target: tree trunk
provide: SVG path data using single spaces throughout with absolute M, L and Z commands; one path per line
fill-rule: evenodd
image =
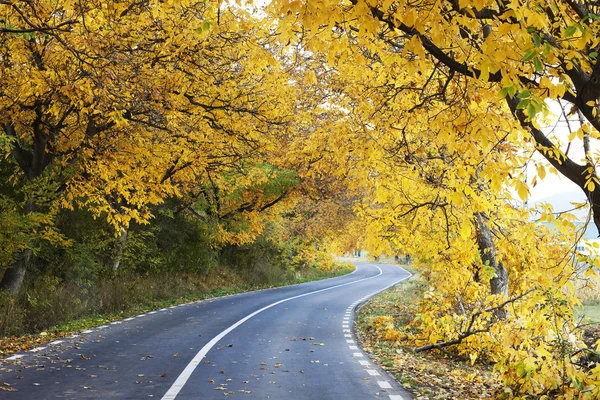
M 26 249 L 21 252 L 20 256 L 16 259 L 11 268 L 7 269 L 0 283 L 0 290 L 6 291 L 13 296 L 17 295 L 23 283 L 27 267 L 32 255 L 32 249 Z
M 0 283 L 0 290 L 4 290 L 13 296 L 17 295 L 23 283 L 27 268 L 32 257 L 33 253 L 31 249 L 32 244 L 30 239 L 28 245 L 31 247 L 18 252 L 15 256 L 11 267 L 5 271 L 5 273 Z M 22 214 L 27 215 L 35 211 L 36 207 L 32 200 L 29 200 Z
M 112 262 L 112 272 L 116 272 L 119 268 L 123 253 L 127 240 L 128 233 L 128 229 L 126 228 L 121 231 L 121 232 L 117 241 L 114 252 L 114 256 Z
M 496 276 L 490 280 L 490 286 L 491 294 L 496 295 L 508 295 L 508 275 L 506 270 L 502 263 L 497 260 L 496 255 L 496 251 L 491 232 L 487 224 L 487 218 L 483 213 L 475 213 L 476 235 L 481 258 L 483 263 L 494 269 Z M 505 319 L 507 315 L 506 310 L 502 309 L 496 312 L 496 316 L 501 319 Z

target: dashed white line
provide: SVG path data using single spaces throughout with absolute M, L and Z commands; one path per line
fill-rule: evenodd
M 369 369 L 366 371 L 370 374 L 368 375 L 374 376 L 378 376 L 380 375 L 378 371 Z
M 23 357 L 23 355 L 16 354 L 18 355 L 14 355 L 6 358 L 6 360 L 15 360 L 19 359 Z
M 80 333 L 87 334 L 91 333 L 94 331 L 92 330 L 85 330 L 87 331 L 83 331 Z
M 124 321 L 130 321 L 135 319 L 135 317 L 131 317 L 131 318 L 124 319 Z
M 353 353 L 353 357 L 363 357 L 365 356 L 361 353 Z
M 177 395 L 181 390 L 201 361 L 215 344 L 229 333 L 242 324 L 256 315 L 268 309 L 283 303 L 296 299 L 339 288 L 376 278 L 384 274 L 380 267 L 375 267 L 380 271 L 377 275 L 338 285 L 310 292 L 280 300 L 255 311 L 235 323 L 220 333 L 208 342 L 194 357 L 188 364 L 175 381 L 161 400 L 170 400 L 175 399 Z
M 55 345 L 65 342 L 62 340 L 55 340 L 57 341 L 50 342 L 49 345 Z
M 37 347 L 28 351 L 32 352 L 38 352 L 46 349 L 46 347 L 44 346 L 40 346 L 38 347 Z
M 352 335 L 350 334 L 344 334 L 344 336 L 348 338 L 352 337 Z
M 358 350 L 358 347 L 356 346 L 349 346 L 349 349 L 352 350 Z
M 346 343 L 354 343 L 354 341 L 349 339 L 348 340 L 347 338 Z
M 368 366 L 371 364 L 368 361 L 364 360 L 359 360 L 359 363 L 364 366 Z
M 383 389 L 391 389 L 392 387 L 388 381 L 377 381 L 378 385 Z
M 404 400 L 403 396 L 399 395 L 391 395 L 389 396 L 390 400 Z

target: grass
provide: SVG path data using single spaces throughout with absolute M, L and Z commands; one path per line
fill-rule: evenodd
M 178 304 L 239 293 L 324 279 L 347 274 L 355 269 L 347 264 L 331 271 L 324 271 L 317 268 L 308 268 L 301 272 L 271 277 L 260 282 L 230 269 L 224 268 L 208 275 L 185 273 L 166 276 L 126 277 L 101 281 L 90 288 L 83 288 L 79 285 L 65 284 L 54 281 L 42 281 L 31 287 L 23 294 L 20 305 L 18 300 L 5 297 L 0 299 L 0 331 L 5 333 L 0 338 L 0 357 L 32 348 L 56 339 L 109 322 Z
M 364 349 L 371 353 L 373 359 L 384 369 L 394 375 L 399 382 L 419 400 L 444 399 L 494 398 L 494 395 L 501 387 L 488 365 L 474 364 L 448 357 L 439 353 L 414 353 L 411 348 L 400 341 L 383 340 L 382 336 L 375 328 L 376 317 L 392 316 L 396 328 L 400 330 L 414 318 L 416 313 L 415 305 L 422 297 L 422 291 L 425 287 L 425 283 L 419 274 L 409 266 L 401 266 L 414 274 L 412 278 L 374 297 L 361 308 L 357 315 L 357 331 Z
M 575 295 L 580 298 L 583 304 L 582 308 L 576 311 L 576 316 L 580 317 L 583 316 L 587 322 L 594 324 L 600 324 L 600 277 L 597 272 L 586 277 L 582 272 L 581 276 L 577 276 L 574 281 Z

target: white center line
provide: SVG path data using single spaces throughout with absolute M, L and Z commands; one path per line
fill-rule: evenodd
M 291 297 L 275 302 L 260 309 L 252 313 L 241 319 L 220 333 L 208 342 L 194 357 L 189 363 L 166 393 L 161 400 L 170 400 L 175 399 L 177 395 L 181 390 L 201 361 L 215 344 L 229 333 L 242 324 L 256 315 L 270 308 L 289 301 L 311 295 L 354 284 L 379 277 L 384 273 L 380 267 L 374 266 L 380 271 L 377 275 L 318 290 Z

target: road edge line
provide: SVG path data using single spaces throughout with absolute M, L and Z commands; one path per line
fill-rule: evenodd
M 252 313 L 241 319 L 220 333 L 208 342 L 194 357 L 187 365 L 167 391 L 160 400 L 171 400 L 175 399 L 196 368 L 209 351 L 224 337 L 236 328 L 256 315 L 268 309 L 283 303 L 299 298 L 350 285 L 379 277 L 383 274 L 382 269 L 375 265 L 369 264 L 376 267 L 380 273 L 374 276 L 357 280 L 310 292 L 280 300 L 264 307 Z

